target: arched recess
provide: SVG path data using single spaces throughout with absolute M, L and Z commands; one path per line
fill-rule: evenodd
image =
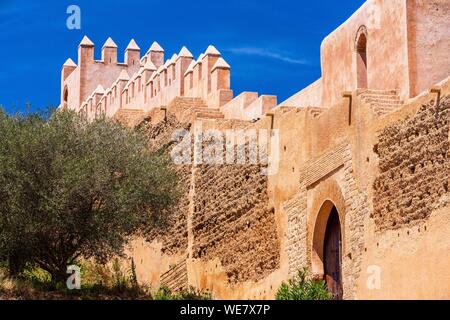
M 356 37 L 355 43 L 356 55 L 357 89 L 368 89 L 368 59 L 367 55 L 368 35 L 367 29 L 365 26 L 361 26 L 358 31 Z
M 65 86 L 63 92 L 63 105 L 64 109 L 67 109 L 68 105 L 68 96 L 69 94 L 67 86 Z
M 330 179 L 319 184 L 313 191 L 313 199 L 308 221 L 310 245 L 310 255 L 311 271 L 316 278 L 324 279 L 336 298 L 340 299 L 343 295 L 343 283 L 342 265 L 345 249 L 345 202 L 340 188 L 336 180 Z M 332 257 L 333 251 L 335 255 Z

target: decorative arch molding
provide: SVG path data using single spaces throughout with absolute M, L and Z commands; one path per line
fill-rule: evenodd
M 310 251 L 310 257 L 311 272 L 317 277 L 322 277 L 324 274 L 324 242 L 327 225 L 327 223 L 333 207 L 336 207 L 339 217 L 341 227 L 342 239 L 342 251 L 345 252 L 345 232 L 346 210 L 344 197 L 341 188 L 335 179 L 331 178 L 321 183 L 315 188 L 311 207 L 308 214 L 308 244 Z

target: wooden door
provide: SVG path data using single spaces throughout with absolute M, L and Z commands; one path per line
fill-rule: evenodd
M 339 216 L 335 207 L 334 206 L 328 220 L 325 236 L 324 247 L 324 267 L 325 279 L 329 290 L 335 299 L 342 299 L 342 280 L 341 267 L 342 261 L 341 238 L 341 230 Z

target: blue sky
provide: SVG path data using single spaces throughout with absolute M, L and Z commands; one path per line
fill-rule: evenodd
M 142 51 L 146 51 L 154 40 L 159 42 L 169 57 L 184 45 L 197 57 L 210 44 L 215 45 L 231 66 L 231 85 L 236 95 L 243 91 L 256 91 L 260 93 L 277 95 L 279 103 L 320 77 L 320 45 L 323 38 L 341 24 L 359 7 L 363 4 L 364 0 L 345 1 L 329 0 L 316 1 L 286 0 L 228 0 L 216 1 L 208 0 L 186 1 L 143 0 L 73 1 L 0 0 L 0 98 L 0 103 L 8 112 L 23 111 L 29 102 L 32 111 L 59 104 L 60 67 L 69 56 L 76 62 L 78 44 L 85 33 L 96 45 L 96 59 L 100 58 L 101 46 L 110 35 L 119 47 L 119 60 L 123 61 L 123 51 L 131 38 L 135 39 Z M 69 16 L 66 12 L 68 5 L 78 5 L 81 9 L 81 30 L 69 30 L 66 26 L 66 21 Z

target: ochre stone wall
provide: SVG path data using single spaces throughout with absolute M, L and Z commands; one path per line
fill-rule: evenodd
M 193 220 L 194 247 L 193 252 L 194 258 L 209 259 L 219 258 L 231 283 L 242 282 L 249 280 L 257 281 L 263 278 L 279 267 L 279 243 L 275 221 L 275 214 L 274 209 L 268 207 L 267 184 L 267 177 L 261 174 L 261 166 L 257 165 L 201 165 L 196 172 L 196 179 L 195 210 Z
M 162 253 L 172 254 L 176 252 L 186 252 L 188 244 L 187 217 L 189 206 L 189 191 L 190 187 L 191 165 L 178 165 L 174 166 L 179 178 L 179 199 L 176 205 L 165 212 L 163 221 L 160 221 L 157 227 L 152 226 L 149 232 L 145 235 L 147 239 L 151 240 L 158 239 L 163 242 Z M 179 129 L 189 129 L 190 125 L 181 123 L 172 115 L 168 115 L 166 121 L 161 121 L 153 124 L 150 117 L 139 125 L 140 129 L 145 130 L 147 136 L 149 140 L 150 149 L 157 150 L 163 148 L 169 153 L 174 145 L 172 141 L 172 134 Z
M 390 125 L 379 133 L 379 143 L 374 147 L 379 156 L 379 166 L 380 172 L 374 183 L 374 210 L 372 216 L 375 220 L 378 230 L 394 229 L 420 221 L 429 217 L 432 211 L 443 205 L 440 200 L 443 195 L 448 192 L 448 187 L 450 175 L 449 155 L 449 120 L 450 96 L 442 98 L 437 107 L 435 101 L 421 107 L 417 114 L 406 119 Z
M 322 231 L 317 227 L 323 215 L 330 214 L 322 209 L 325 201 L 331 201 L 337 208 L 340 218 L 342 237 L 342 269 L 344 293 L 344 298 L 349 299 L 356 298 L 355 285 L 361 273 L 361 262 L 364 249 L 364 220 L 369 214 L 369 206 L 366 192 L 358 188 L 353 173 L 353 164 L 352 154 L 349 143 L 345 141 L 328 150 L 316 158 L 310 159 L 301 170 L 299 186 L 299 192 L 282 206 L 288 217 L 287 242 L 286 250 L 288 256 L 289 272 L 291 276 L 306 267 L 318 278 L 323 278 L 323 258 L 321 245 L 316 243 L 318 234 L 322 236 Z
M 151 227 L 144 236 L 150 241 L 158 240 L 162 242 L 161 254 L 166 255 L 182 255 L 186 258 L 198 259 L 204 261 L 219 259 L 230 284 L 248 281 L 258 281 L 280 267 L 280 250 L 274 208 L 269 206 L 267 190 L 268 178 L 263 173 L 264 165 L 247 164 L 242 165 L 176 165 L 175 168 L 179 175 L 181 196 L 178 204 L 166 212 L 164 220 L 160 222 L 159 227 Z M 165 120 L 156 115 L 152 118 L 151 114 L 137 128 L 145 131 L 149 141 L 150 148 L 156 150 L 167 147 L 166 152 L 170 151 L 175 144 L 172 140 L 172 134 L 178 129 L 191 130 L 191 124 L 179 122 L 170 111 Z M 169 285 L 175 283 L 174 290 L 181 286 L 180 279 L 185 280 L 185 274 L 169 269 L 163 275 L 161 281 Z M 189 245 L 190 225 L 192 225 L 192 251 Z M 230 123 L 225 122 L 221 126 L 229 127 Z M 180 265 L 186 265 L 186 261 L 179 261 Z
M 188 278 L 186 260 L 184 260 L 179 263 L 175 265 L 171 266 L 171 267 L 168 271 L 161 275 L 161 285 L 169 288 L 175 291 L 184 290 L 188 289 Z
M 202 290 L 209 290 L 216 299 L 273 299 L 280 284 L 305 266 L 317 277 L 324 276 L 322 239 L 327 216 L 326 202 L 335 205 L 340 217 L 342 241 L 342 285 L 345 299 L 429 297 L 448 297 L 446 279 L 450 279 L 448 252 L 450 241 L 448 237 L 449 207 L 449 140 L 450 80 L 443 85 L 439 108 L 435 106 L 436 93 L 430 93 L 390 114 L 375 119 L 369 106 L 355 99 L 353 122 L 349 125 L 347 112 L 336 113 L 334 108 L 324 111 L 319 117 L 302 119 L 302 112 L 289 113 L 275 112 L 273 126 L 282 129 L 280 169 L 273 177 L 261 174 L 262 165 L 180 165 L 184 193 L 178 207 L 168 213 L 168 230 L 153 230 L 146 235 L 150 241 L 135 252 L 139 275 L 156 287 L 164 283 L 176 289 L 191 285 Z M 151 148 L 160 148 L 170 142 L 173 131 L 178 128 L 192 129 L 199 124 L 188 115 L 183 115 L 191 124 L 180 123 L 168 108 L 166 121 L 157 110 L 142 125 L 147 131 Z M 242 128 L 246 124 L 217 119 L 202 120 L 202 128 L 224 130 L 235 127 Z M 381 289 L 372 290 L 367 285 L 374 267 L 381 269 Z M 323 128 L 331 115 L 338 126 L 327 126 L 331 130 L 313 139 L 309 134 Z M 264 128 L 271 123 L 260 121 L 252 125 Z M 282 188 L 294 180 L 292 190 Z M 295 149 L 295 143 L 305 148 Z M 293 155 L 301 155 L 297 162 Z M 409 269 L 413 264 L 418 270 Z

